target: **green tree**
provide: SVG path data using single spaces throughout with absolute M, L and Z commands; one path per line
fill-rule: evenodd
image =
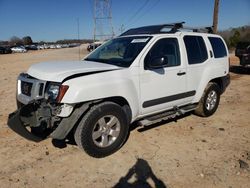
M 23 36 L 23 40 L 22 38 L 24 45 L 29 45 L 33 44 L 32 38 L 29 36 L 25 36 L 24 38 Z
M 22 39 L 18 38 L 20 37 L 14 36 L 10 38 L 10 45 L 13 45 L 11 46 L 16 45 L 23 45 L 23 43 Z
M 229 39 L 229 43 L 230 47 L 236 47 L 237 44 L 240 40 L 240 32 L 237 30 L 235 30 L 233 36 L 232 35 Z

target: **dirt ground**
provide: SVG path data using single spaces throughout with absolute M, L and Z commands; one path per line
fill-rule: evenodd
M 26 140 L 17 135 L 7 127 L 7 115 L 16 109 L 15 100 L 16 78 L 19 73 L 27 70 L 30 65 L 41 61 L 62 60 L 75 60 L 79 59 L 78 48 L 49 50 L 29 52 L 25 54 L 18 54 L 0 55 L 0 177 L 0 187 L 87 187 L 91 188 L 106 187 L 181 187 L 222 187 L 229 188 L 250 187 L 250 85 L 250 68 L 243 68 L 238 66 L 238 59 L 231 55 L 231 83 L 228 89 L 222 96 L 218 110 L 212 117 L 204 118 L 191 115 L 176 120 L 155 125 L 145 129 L 138 127 L 132 130 L 128 140 L 120 150 L 111 156 L 101 159 L 91 158 L 72 144 L 53 146 L 51 138 L 37 144 Z M 81 51 L 82 56 L 87 53 L 82 46 Z

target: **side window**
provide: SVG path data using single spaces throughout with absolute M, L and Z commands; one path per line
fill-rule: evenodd
M 165 67 L 171 67 L 180 65 L 180 57 L 178 41 L 176 38 L 164 38 L 166 39 L 161 39 L 156 42 L 147 55 L 145 59 L 145 67 L 152 65 L 154 61 L 153 60 L 157 58 L 163 58 L 167 59 L 167 63 Z
M 202 37 L 200 36 L 185 36 L 184 39 L 184 41 L 187 53 L 188 59 L 188 63 L 191 64 L 197 64 L 202 63 L 209 58 L 208 57 L 206 46 L 204 41 Z
M 223 42 L 220 38 L 212 37 L 208 37 L 208 38 L 210 42 L 214 53 L 214 57 L 217 58 L 226 57 L 227 55 L 226 47 L 225 46 Z

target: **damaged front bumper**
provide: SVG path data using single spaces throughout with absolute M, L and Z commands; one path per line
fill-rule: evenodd
M 68 134 L 69 133 L 85 111 L 89 108 L 89 103 L 77 106 L 69 117 L 62 118 L 57 122 L 51 119 L 55 117 L 49 115 L 49 109 L 43 114 L 37 113 L 42 110 L 40 105 L 38 105 L 34 102 L 23 106 L 14 112 L 9 114 L 8 121 L 8 126 L 15 132 L 19 135 L 31 141 L 38 142 L 50 137 L 51 138 L 61 140 L 65 139 Z M 40 134 L 36 134 L 38 133 L 31 130 L 33 129 L 38 129 L 44 130 Z M 52 124 L 48 126 L 44 121 L 38 121 L 41 119 L 51 123 Z M 46 106 L 42 108 L 47 108 Z
M 20 118 L 20 114 L 22 110 L 22 107 L 14 112 L 10 114 L 9 113 L 8 122 L 8 126 L 15 132 L 23 137 L 27 139 L 35 142 L 39 142 L 43 140 L 45 138 L 41 137 L 40 137 L 32 133 L 30 129 L 29 131 L 27 128 L 21 120 Z

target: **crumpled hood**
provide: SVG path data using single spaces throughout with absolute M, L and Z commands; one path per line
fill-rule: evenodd
M 32 65 L 28 70 L 27 73 L 31 76 L 41 80 L 57 82 L 61 82 L 66 78 L 70 76 L 82 73 L 87 73 L 99 71 L 104 71 L 111 70 L 120 69 L 120 67 L 112 65 L 107 64 L 88 61 L 55 61 L 53 62 L 44 62 Z

